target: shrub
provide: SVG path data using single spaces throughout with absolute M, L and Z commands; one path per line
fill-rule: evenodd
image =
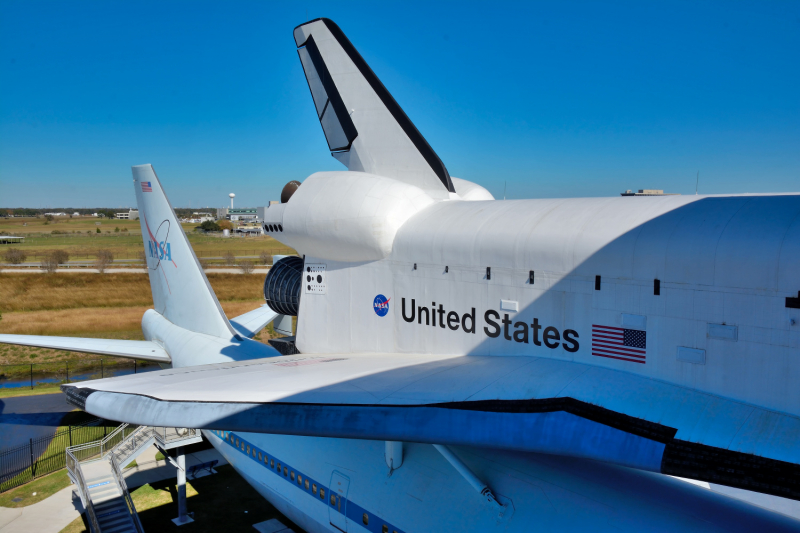
M 69 253 L 64 250 L 53 250 L 50 254 L 58 265 L 67 263 L 69 259 Z
M 236 263 L 236 259 L 233 253 L 229 251 L 223 255 L 223 259 L 226 265 L 229 266 L 234 266 Z
M 59 263 L 57 261 L 52 252 L 43 258 L 41 262 L 41 269 L 48 273 L 52 273 L 56 272 Z
M 231 230 L 233 229 L 233 225 L 231 221 L 227 220 L 219 220 L 218 225 L 221 229 L 222 230 L 226 229 Z
M 241 270 L 243 274 L 250 274 L 253 272 L 254 268 L 254 262 L 249 260 L 243 260 L 238 262 L 238 265 Z
M 101 232 L 100 228 L 98 228 L 100 227 L 96 228 L 96 233 L 100 234 Z
M 222 230 L 219 224 L 214 221 L 206 220 L 196 228 L 209 232 L 218 232 Z
M 116 233 L 120 232 L 120 231 L 119 227 L 115 227 L 114 232 Z
M 264 251 L 259 255 L 259 260 L 262 264 L 266 265 L 270 265 L 271 264 L 273 260 L 272 255 L 270 252 Z
M 27 256 L 22 250 L 14 248 L 10 248 L 5 252 L 4 257 L 7 262 L 13 264 L 20 264 L 26 260 Z
M 95 267 L 97 268 L 100 273 L 104 273 L 106 269 L 113 261 L 113 255 L 111 251 L 104 249 L 102 249 L 97 251 L 95 263 Z

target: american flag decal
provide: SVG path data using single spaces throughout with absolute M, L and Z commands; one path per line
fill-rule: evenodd
M 644 364 L 646 363 L 646 331 L 628 329 L 592 324 L 592 355 L 597 356 Z
M 142 192 L 152 192 L 151 182 L 140 182 L 141 184 Z

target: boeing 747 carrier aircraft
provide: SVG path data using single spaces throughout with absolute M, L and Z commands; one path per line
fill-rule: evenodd
M 454 177 L 336 24 L 319 18 L 293 30 L 297 51 L 330 152 L 348 170 L 311 174 L 286 202 L 267 209 L 264 231 L 300 254 L 277 261 L 265 280 L 265 307 L 234 319 L 226 318 L 178 222 L 152 165 L 133 166 L 133 186 L 138 204 L 154 304 L 141 319 L 146 342 L 1 335 L 2 342 L 149 359 L 165 366 L 158 372 L 65 385 L 70 402 L 95 415 L 136 424 L 198 428 L 256 491 L 309 532 L 750 531 L 800 531 L 800 521 L 675 479 L 680 477 L 797 500 L 800 496 L 800 194 L 586 198 L 497 201 L 482 186 Z M 282 352 L 250 338 L 277 316 L 297 316 L 296 337 L 280 344 Z

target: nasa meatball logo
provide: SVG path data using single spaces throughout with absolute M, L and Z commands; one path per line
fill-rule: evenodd
M 375 298 L 373 302 L 373 308 L 376 314 L 381 317 L 385 316 L 389 310 L 389 303 L 390 299 L 379 293 Z

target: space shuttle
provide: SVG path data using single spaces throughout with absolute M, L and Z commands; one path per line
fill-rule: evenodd
M 133 166 L 133 185 L 139 209 L 154 306 L 142 317 L 143 341 L 0 335 L 0 341 L 159 361 L 162 371 L 63 385 L 70 402 L 95 416 L 142 425 L 197 428 L 257 491 L 302 528 L 313 532 L 520 531 L 799 531 L 800 460 L 800 193 L 770 194 L 496 200 L 479 184 L 455 178 L 341 30 L 331 19 L 317 19 L 294 28 L 294 41 L 328 149 L 347 170 L 311 174 L 285 202 L 267 209 L 263 231 L 299 253 L 276 262 L 265 279 L 265 306 L 240 317 L 226 318 L 151 165 Z M 296 335 L 269 346 L 251 339 L 268 322 L 296 316 Z

